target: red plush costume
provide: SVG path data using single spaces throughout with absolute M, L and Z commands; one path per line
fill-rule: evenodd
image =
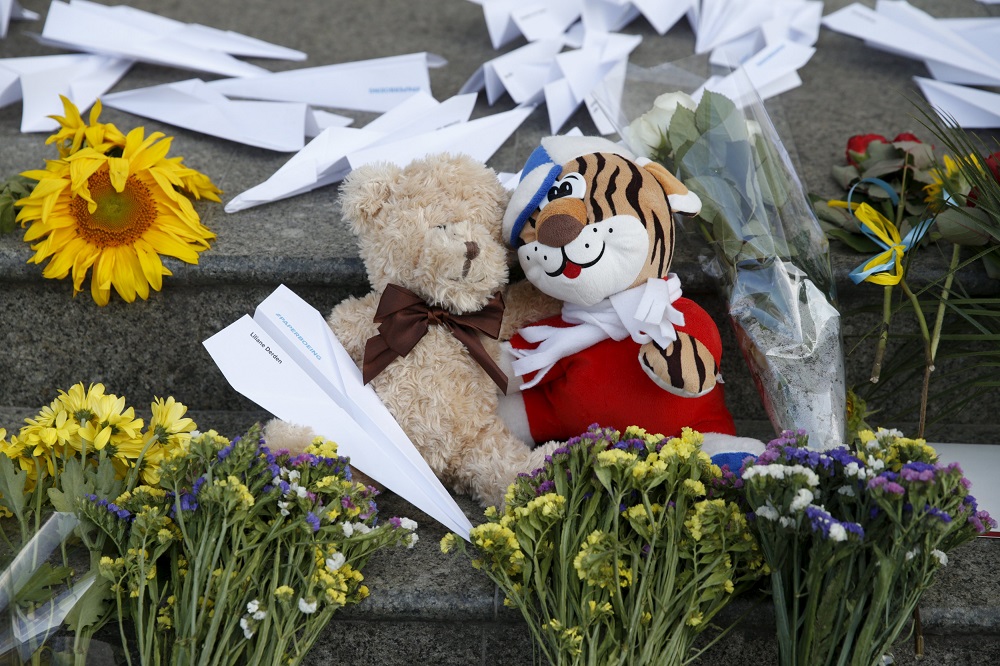
M 637 359 L 640 345 L 629 338 L 619 341 L 606 339 L 582 351 L 559 360 L 536 385 L 522 391 L 526 414 L 533 439 L 539 443 L 551 440 L 565 440 L 578 435 L 594 423 L 622 430 L 635 424 L 653 433 L 676 437 L 684 426 L 698 431 L 735 435 L 733 419 L 725 407 L 722 383 L 705 395 L 692 398 L 675 395 L 658 386 L 646 375 Z M 685 298 L 679 298 L 672 305 L 685 316 L 685 325 L 675 328 L 693 336 L 706 345 L 718 364 L 721 358 L 722 345 L 718 330 L 712 319 L 700 306 Z M 510 342 L 515 349 L 531 349 L 537 346 L 527 342 L 518 333 Z M 535 323 L 561 328 L 572 326 L 557 316 Z M 530 373 L 524 380 L 530 380 L 536 373 Z

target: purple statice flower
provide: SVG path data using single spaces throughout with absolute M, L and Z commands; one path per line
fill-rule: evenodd
M 318 532 L 320 528 L 320 519 L 311 511 L 307 513 L 305 518 L 307 523 L 311 526 L 313 532 Z
M 926 513 L 941 520 L 944 523 L 950 523 L 952 519 L 951 515 L 944 511 L 936 507 L 931 506 L 930 504 L 926 504 L 924 509 Z
M 346 510 L 354 509 L 356 507 L 350 497 L 345 496 L 341 498 L 342 509 L 343 508 Z
M 539 484 L 536 488 L 535 491 L 536 496 L 539 496 L 555 490 L 555 484 L 553 480 L 549 479 Z
M 199 505 L 195 498 L 195 495 L 190 493 L 182 493 L 180 497 L 180 506 L 182 511 L 193 511 L 197 509 Z
M 128 519 L 132 516 L 130 512 L 123 508 L 119 508 L 116 514 L 120 519 Z
M 997 526 L 997 522 L 992 518 L 988 512 L 984 510 L 980 510 L 973 513 L 969 516 L 968 521 L 979 534 L 989 531 Z
M 96 503 L 98 502 L 98 497 L 94 494 L 89 494 L 85 495 L 85 497 L 88 501 Z
M 388 521 L 393 528 L 400 528 L 402 523 L 400 518 L 395 516 L 388 519 L 390 520 Z
M 279 479 L 277 484 L 281 491 L 283 495 L 289 492 L 291 487 L 289 483 L 283 479 Z
M 819 533 L 823 539 L 829 539 L 835 541 L 846 541 L 851 533 L 860 540 L 864 537 L 864 530 L 860 524 L 837 520 L 821 507 L 810 505 L 806 507 L 805 512 L 810 521 L 810 526 L 813 532 Z
M 911 482 L 922 482 L 933 483 L 937 470 L 936 466 L 928 463 L 920 462 L 911 462 L 904 464 L 900 472 L 900 477 L 905 480 Z
M 200 476 L 193 482 L 191 491 L 195 496 L 199 493 L 201 488 L 208 479 L 204 476 Z
M 230 455 L 234 448 L 238 438 L 235 438 L 231 443 L 222 449 L 218 451 L 217 456 L 218 460 L 221 461 L 226 459 Z
M 905 488 L 896 482 L 898 475 L 888 470 L 868 481 L 868 489 L 880 489 L 888 493 L 901 496 L 905 494 Z
M 847 447 L 838 447 L 824 452 L 827 456 L 840 465 L 846 467 L 852 463 L 856 464 L 859 468 L 865 467 L 865 463 L 854 455 L 852 453 Z

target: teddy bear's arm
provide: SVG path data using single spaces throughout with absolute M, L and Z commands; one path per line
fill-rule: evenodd
M 508 340 L 513 337 L 517 330 L 531 323 L 550 317 L 559 313 L 562 305 L 561 301 L 543 293 L 525 279 L 508 285 L 504 293 L 505 309 L 499 339 Z
M 336 305 L 327 319 L 327 323 L 356 364 L 361 367 L 367 340 L 378 333 L 378 326 L 373 320 L 377 305 L 377 294 L 373 292 L 360 298 L 351 297 Z

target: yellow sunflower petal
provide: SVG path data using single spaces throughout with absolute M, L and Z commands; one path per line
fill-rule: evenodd
M 129 175 L 130 165 L 129 160 L 122 158 L 108 157 L 107 162 L 109 169 L 109 175 L 111 183 L 116 192 L 123 192 Z

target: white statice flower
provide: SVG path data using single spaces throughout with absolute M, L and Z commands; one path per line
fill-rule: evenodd
M 874 456 L 869 456 L 867 463 L 868 465 L 873 471 L 878 472 L 882 471 L 885 467 L 885 464 L 883 460 L 875 458 Z
M 948 562 L 948 557 L 946 553 L 937 549 L 935 549 L 930 552 L 938 561 L 942 567 L 947 566 Z
M 366 524 L 362 522 L 358 522 L 353 524 L 354 531 L 360 534 L 366 534 L 371 532 L 371 528 Z
M 251 615 L 255 613 L 259 610 L 260 604 L 259 600 L 254 599 L 249 602 L 248 603 L 246 608 L 247 612 Z
M 675 92 L 662 94 L 655 99 L 652 108 L 647 112 L 633 121 L 625 131 L 626 141 L 631 148 L 640 156 L 649 157 L 660 148 L 671 121 L 679 105 L 692 110 L 697 109 L 697 104 L 692 97 L 682 92 Z
M 349 538 L 353 535 L 354 531 L 354 527 L 352 523 L 348 522 L 343 522 L 341 526 L 345 537 Z
M 316 601 L 309 602 L 304 598 L 299 598 L 298 603 L 298 607 L 301 612 L 305 614 L 310 614 L 314 613 L 317 609 L 318 605 Z
M 346 562 L 346 557 L 341 553 L 336 553 L 325 560 L 326 566 L 330 572 L 335 572 L 341 568 Z
M 252 614 L 253 619 L 257 621 L 260 621 L 264 619 L 267 613 L 263 610 L 259 610 Z
M 849 497 L 855 497 L 856 493 L 855 489 L 851 486 L 847 485 L 842 485 L 844 486 L 839 487 L 837 492 L 842 495 Z
M 920 551 L 919 546 L 905 553 L 904 557 L 907 562 L 913 560 Z
M 407 530 L 412 531 L 416 530 L 418 526 L 417 522 L 411 519 L 404 517 L 400 518 L 400 527 Z
M 301 473 L 297 470 L 288 470 L 288 477 L 289 481 L 295 483 L 301 478 Z
M 830 525 L 829 534 L 830 539 L 835 542 L 842 542 L 847 540 L 847 532 L 843 525 L 839 523 L 834 523 Z
M 779 518 L 779 514 L 776 508 L 769 502 L 767 504 L 758 508 L 755 512 L 756 516 L 759 518 L 771 521 L 777 521 Z
M 779 524 L 784 528 L 792 528 L 796 526 L 796 521 L 790 517 L 782 516 L 779 520 Z
M 408 536 L 407 544 L 407 548 L 412 549 L 418 541 L 419 539 L 418 535 L 414 532 L 411 532 Z
M 249 640 L 253 637 L 254 631 L 250 627 L 249 621 L 246 617 L 242 617 L 239 623 L 244 635 L 245 639 Z
M 807 489 L 799 489 L 796 494 L 790 505 L 790 512 L 797 513 L 803 511 L 811 504 L 814 499 L 813 493 Z
M 859 477 L 863 476 L 863 470 L 858 463 L 853 461 L 844 466 L 844 472 L 847 477 Z
M 810 487 L 817 487 L 819 484 L 819 478 L 815 471 L 807 467 L 800 465 L 784 465 L 775 463 L 766 465 L 753 465 L 745 470 L 742 477 L 745 481 L 758 476 L 772 478 L 776 480 L 784 480 L 796 476 L 802 476 Z
M 290 515 L 290 511 L 288 509 L 290 503 L 286 501 L 278 501 L 277 504 L 279 508 L 281 516 L 286 516 Z

